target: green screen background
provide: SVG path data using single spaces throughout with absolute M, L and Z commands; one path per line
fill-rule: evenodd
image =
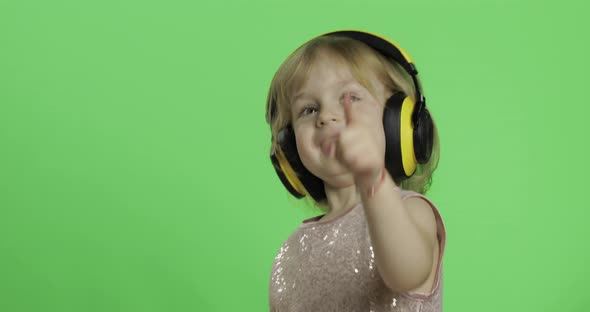
M 268 311 L 268 287 L 271 264 L 279 247 L 301 220 L 319 213 L 290 197 L 271 168 L 268 155 L 270 132 L 264 118 L 264 104 L 270 80 L 282 61 L 299 45 L 321 33 L 339 29 L 362 29 L 382 34 L 403 46 L 416 62 L 431 111 L 438 124 L 441 142 L 441 159 L 429 197 L 439 206 L 447 227 L 448 243 L 445 256 L 444 311 L 587 311 L 589 270 L 587 190 L 588 165 L 587 78 L 589 67 L 588 6 L 581 1 L 312 1 L 285 2 L 269 1 L 15 1 L 0 1 L 0 311 Z

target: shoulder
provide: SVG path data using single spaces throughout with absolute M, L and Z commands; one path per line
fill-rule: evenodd
M 439 230 L 439 223 L 437 219 L 441 219 L 436 207 L 432 201 L 420 193 L 409 191 L 403 191 L 402 198 L 406 209 L 413 222 L 420 230 L 423 234 L 434 242 Z

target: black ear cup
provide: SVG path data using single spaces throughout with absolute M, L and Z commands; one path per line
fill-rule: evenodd
M 280 150 L 271 152 L 271 160 L 279 177 L 285 186 L 295 197 L 300 198 L 308 194 L 315 200 L 319 202 L 326 198 L 323 181 L 308 171 L 303 164 L 298 154 L 294 131 L 291 126 L 287 126 L 278 133 L 277 139 Z
M 414 145 L 415 155 L 418 163 L 423 164 L 427 163 L 430 159 L 432 153 L 434 137 L 433 133 L 434 127 L 432 119 L 428 110 L 425 106 L 416 116 L 416 124 L 414 128 Z
M 424 109 L 416 115 L 416 105 L 411 98 L 402 92 L 396 92 L 387 100 L 383 116 L 383 123 L 386 141 L 385 166 L 397 184 L 398 183 L 412 176 L 417 168 L 418 163 L 425 163 L 429 160 L 432 149 L 432 121 L 427 110 Z M 413 122 L 414 118 L 418 118 L 416 123 Z

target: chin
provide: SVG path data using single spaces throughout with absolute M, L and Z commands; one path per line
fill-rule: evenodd
M 332 187 L 337 188 L 346 187 L 354 184 L 354 178 L 352 174 L 341 164 L 333 159 L 326 161 L 319 158 L 318 156 L 315 162 L 315 166 L 308 166 L 309 161 L 305 161 L 308 159 L 302 159 L 303 165 L 313 174 Z
M 343 173 L 341 174 L 335 174 L 327 175 L 321 178 L 324 182 L 325 185 L 328 185 L 333 188 L 341 188 L 348 187 L 354 185 L 354 177 L 349 173 Z

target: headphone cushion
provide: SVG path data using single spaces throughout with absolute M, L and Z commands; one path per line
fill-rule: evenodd
M 288 125 L 288 126 L 279 131 L 277 138 L 279 146 L 289 164 L 309 194 L 311 196 L 318 202 L 325 200 L 326 196 L 323 181 L 311 173 L 303 164 L 298 153 L 295 135 L 292 126 Z M 274 168 L 278 171 L 277 167 Z
M 395 92 L 386 102 L 383 114 L 383 124 L 386 144 L 385 159 L 385 166 L 393 178 L 396 183 L 398 183 L 408 178 L 403 167 L 401 145 L 400 129 L 401 121 L 401 111 L 402 105 L 406 97 L 405 93 L 401 92 Z

